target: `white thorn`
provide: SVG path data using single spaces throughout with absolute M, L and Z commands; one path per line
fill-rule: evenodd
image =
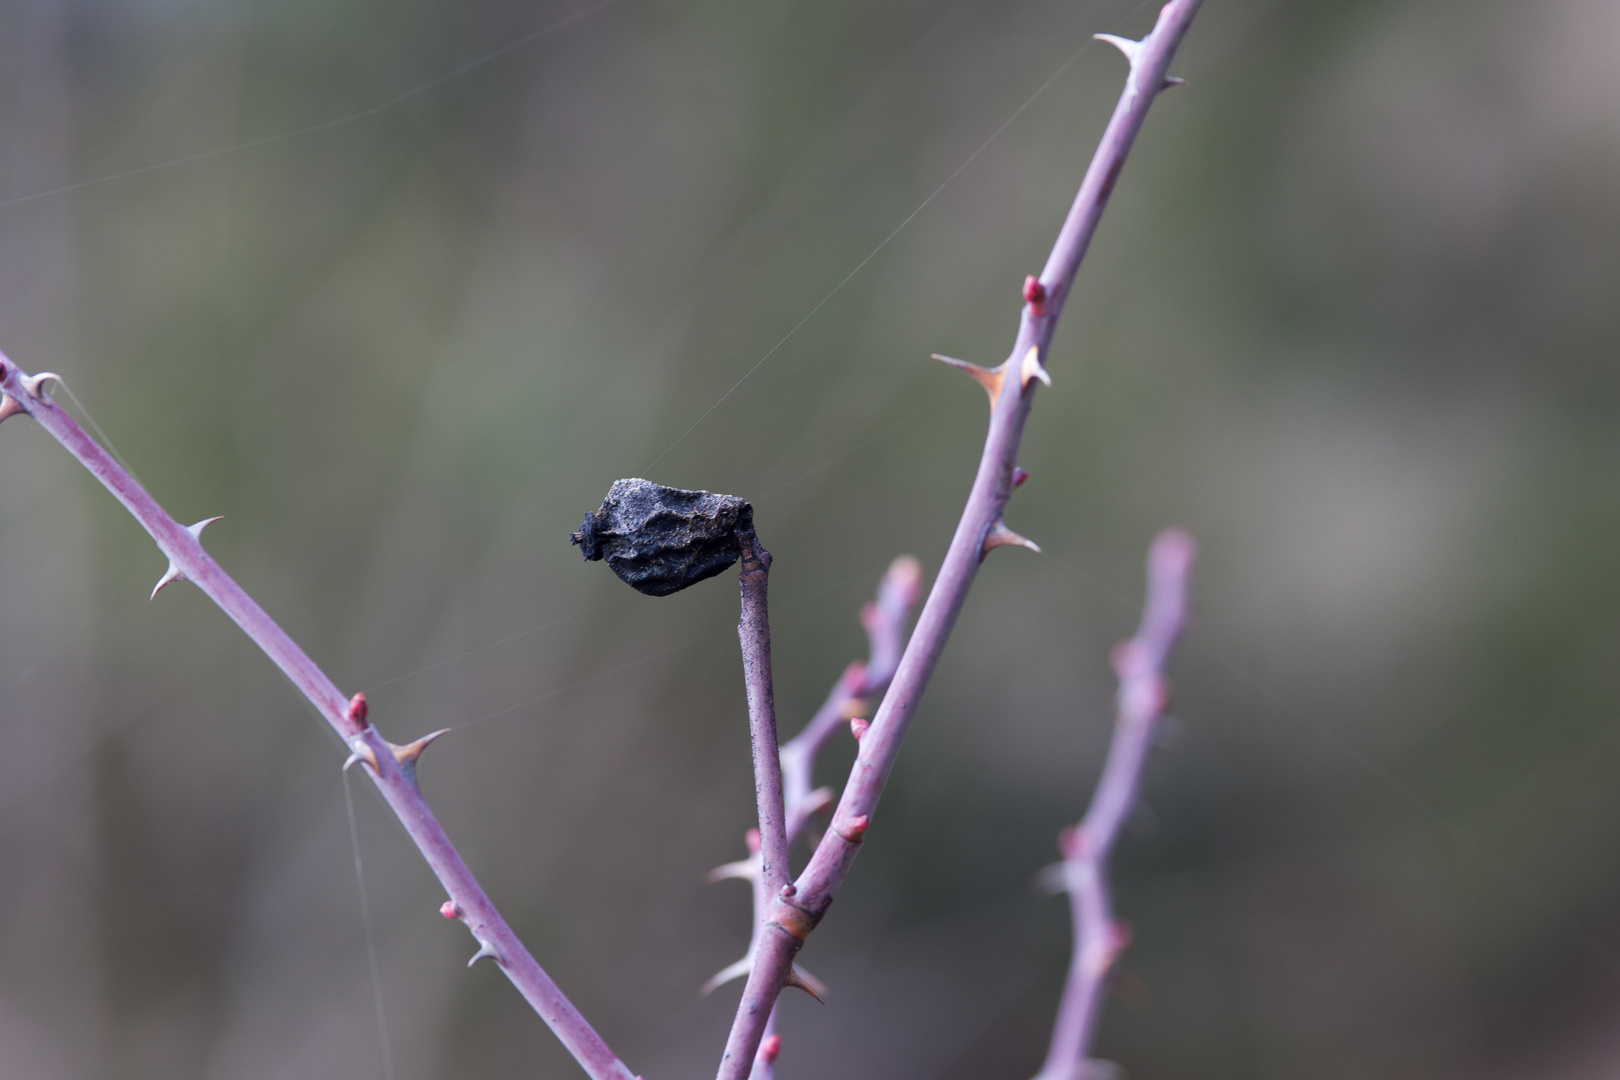
M 158 592 L 173 582 L 188 580 L 171 558 L 168 568 L 153 589 L 148 599 L 154 599 Z M 185 530 L 196 540 L 200 541 L 202 532 L 209 524 L 222 519 L 222 516 L 216 516 L 185 526 Z
M 345 773 L 357 762 L 365 762 L 374 774 L 380 775 L 380 770 L 373 750 L 361 737 L 357 736 L 349 744 L 352 753 L 345 761 L 342 768 Z
M 20 376 L 20 380 L 31 397 L 42 400 L 43 388 L 42 384 L 47 380 L 62 381 L 59 375 L 52 372 L 42 372 L 31 376 Z
M 13 397 L 9 394 L 0 393 L 0 423 L 13 415 L 26 412 L 22 405 Z
M 707 874 L 706 880 L 711 883 L 729 879 L 738 879 L 748 881 L 756 880 L 759 875 L 759 862 L 757 857 L 726 864 L 716 867 Z
M 158 592 L 173 582 L 185 580 L 183 574 L 172 560 L 167 569 L 152 590 L 149 599 L 154 599 Z
M 1050 389 L 1052 382 L 1049 374 L 1042 364 L 1038 345 L 1032 345 L 1026 353 L 1021 364 L 1020 383 L 1021 390 L 1027 387 L 1031 379 L 1037 379 Z
M 1032 883 L 1037 894 L 1043 896 L 1054 896 L 1067 892 L 1067 877 L 1065 863 L 1059 862 L 1044 867 L 1035 874 Z
M 1186 79 L 1179 77 L 1166 75 L 1163 80 L 1163 87 L 1166 88 L 1177 86 L 1182 86 L 1186 85 Z
M 1116 47 L 1133 66 L 1142 47 L 1142 42 L 1110 34 L 1095 34 L 1094 39 L 1106 42 Z
M 480 959 L 489 958 L 494 959 L 498 965 L 502 963 L 500 956 L 493 943 L 489 939 L 475 934 L 475 939 L 479 944 L 479 949 L 468 961 L 467 967 L 471 969 Z
M 751 952 L 738 961 L 724 968 L 708 980 L 701 989 L 700 993 L 705 996 L 726 983 L 747 975 L 751 971 L 753 960 L 753 954 Z

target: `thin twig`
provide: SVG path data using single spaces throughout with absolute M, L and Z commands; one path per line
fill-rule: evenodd
M 1197 545 L 1180 530 L 1168 530 L 1157 536 L 1149 552 L 1147 598 L 1137 635 L 1117 646 L 1111 659 L 1119 680 L 1115 729 L 1105 765 L 1084 819 L 1060 835 L 1062 885 L 1070 895 L 1074 940 L 1071 963 L 1047 1058 L 1035 1080 L 1082 1080 L 1108 974 L 1130 938 L 1125 928 L 1113 921 L 1107 879 L 1108 860 L 1120 828 L 1135 803 L 1143 766 L 1153 743 L 1154 728 L 1171 694 L 1163 669 L 1186 620 L 1188 583 Z
M 415 761 L 434 735 L 400 747 L 387 742 L 369 722 L 363 694 L 349 699 L 258 604 L 201 548 L 200 526 L 182 527 L 43 390 L 49 375 L 28 376 L 0 354 L 0 388 L 8 405 L 0 402 L 0 419 L 18 411 L 27 412 L 116 497 L 156 542 L 171 564 L 165 580 L 185 579 L 195 584 L 247 634 L 329 723 L 352 751 L 349 765 L 360 761 L 450 896 L 440 911 L 465 923 L 480 947 L 474 958 L 491 957 L 593 1080 L 636 1080 L 633 1075 L 539 965 L 505 921 L 452 844 L 416 786 Z
M 1157 94 L 1169 84 L 1166 70 L 1201 0 L 1172 0 L 1161 12 L 1153 32 L 1139 43 L 1110 38 L 1131 62 L 1126 85 L 1041 275 L 1026 282 L 1025 303 L 1013 351 L 1000 367 L 975 373 L 992 397 L 991 423 L 972 490 L 947 554 L 887 694 L 861 744 L 853 770 L 831 821 L 808 866 L 790 888 L 776 895 L 718 1070 L 718 1080 L 746 1080 L 775 1002 L 788 978 L 794 957 L 825 912 L 853 864 L 909 724 L 988 548 L 1025 541 L 1005 528 L 1000 517 L 1015 485 L 1016 456 L 1036 383 L 1049 381 L 1043 363 L 1065 300 L 1126 157 Z
M 850 663 L 821 707 L 800 733 L 782 747 L 780 756 L 786 817 L 786 839 L 790 848 L 812 816 L 830 806 L 835 795 L 827 788 L 811 790 L 815 762 L 822 750 L 844 725 L 865 722 L 857 719 L 886 692 L 904 646 L 906 626 L 921 589 L 921 565 L 911 556 L 902 556 L 892 563 L 879 584 L 875 601 L 862 607 L 861 620 L 869 639 L 869 659 Z M 751 829 L 745 838 L 750 858 L 719 867 L 709 875 L 712 881 L 735 878 L 749 882 L 753 895 L 753 924 L 748 951 L 742 960 L 723 969 L 702 988 L 705 994 L 748 972 L 764 927 L 770 899 L 778 890 L 767 890 L 761 872 L 760 831 Z M 780 1039 L 774 1039 L 775 1011 L 767 1021 L 751 1080 L 772 1080 Z M 800 972 L 809 987 L 817 986 L 814 979 Z
M 765 890 L 774 894 L 790 881 L 782 770 L 775 714 L 767 598 L 768 576 L 772 558 L 751 529 L 738 535 L 742 547 L 740 579 L 741 609 L 738 631 L 742 654 L 750 727 L 760 841 L 761 879 Z

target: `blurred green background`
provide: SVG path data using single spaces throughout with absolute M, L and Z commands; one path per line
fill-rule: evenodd
M 174 0 L 18 0 L 0 6 L 0 347 L 27 369 L 60 371 L 152 492 L 183 522 L 223 513 L 206 544 L 395 740 L 458 725 L 423 764 L 425 792 L 531 948 L 633 1068 L 652 1079 L 711 1076 L 738 991 L 695 992 L 747 942 L 746 890 L 701 877 L 739 854 L 753 809 L 731 576 L 661 601 L 635 595 L 566 542 L 616 477 L 638 476 L 749 497 L 771 551 L 778 701 L 794 731 L 865 644 L 855 615 L 891 558 L 908 551 L 936 570 L 967 489 L 985 425 L 981 391 L 926 358 L 933 350 L 996 363 L 1010 346 L 1023 275 L 1039 268 L 1123 81 L 1124 62 L 1088 36 L 1147 30 L 1152 6 L 1101 0 L 446 2 Z M 979 577 L 853 877 L 802 960 L 834 989 L 828 1004 L 786 999 L 782 1077 L 1027 1078 L 1039 1064 L 1069 950 L 1066 910 L 1029 886 L 1087 800 L 1111 726 L 1108 647 L 1135 626 L 1147 540 L 1173 522 L 1202 539 L 1194 629 L 1175 665 L 1177 716 L 1118 857 L 1118 908 L 1136 934 L 1096 1049 L 1137 1078 L 1607 1078 L 1620 1074 L 1620 367 L 1620 96 L 1613 87 L 1620 9 L 1610 1 L 1208 0 L 1175 67 L 1192 85 L 1161 99 L 1126 170 L 1058 334 L 1007 520 L 1047 553 L 998 552 Z M 145 599 L 165 563 L 135 524 L 39 429 L 14 419 L 0 439 L 0 1075 L 41 1079 L 383 1077 L 336 742 L 228 621 L 185 585 Z M 578 1076 L 545 1028 L 437 909 L 441 891 L 359 775 L 354 797 L 398 1078 Z M 822 768 L 832 783 L 850 760 L 844 739 Z

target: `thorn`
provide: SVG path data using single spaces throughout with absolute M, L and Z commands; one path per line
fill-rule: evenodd
M 724 864 L 713 869 L 706 876 L 706 880 L 710 883 L 715 883 L 723 880 L 734 879 L 753 881 L 759 876 L 759 865 L 756 859 L 752 859 L 744 860 Z
M 0 394 L 0 423 L 14 414 L 27 412 L 20 403 L 9 394 Z
M 1166 75 L 1163 80 L 1162 86 L 1167 89 L 1171 87 L 1186 85 L 1186 79 L 1181 77 Z
M 362 730 L 366 728 L 369 711 L 369 704 L 363 692 L 359 692 L 352 697 L 349 703 L 347 713 L 349 720 Z
M 167 569 L 150 594 L 149 599 L 154 599 L 158 592 L 173 582 L 187 580 L 175 562 L 171 559 Z M 220 515 L 185 526 L 185 530 L 196 540 L 200 541 L 202 532 L 209 524 L 222 519 Z
M 479 944 L 479 950 L 468 960 L 467 968 L 473 967 L 479 960 L 487 957 L 495 960 L 497 964 L 504 967 L 503 962 L 493 943 L 487 938 L 475 934 L 475 939 Z
M 824 1005 L 828 989 L 825 983 L 805 971 L 795 964 L 790 969 L 785 982 L 785 986 L 799 988 Z
M 1012 476 L 1012 480 L 1014 489 L 1018 488 L 1028 481 L 1030 475 L 1027 471 L 1020 467 L 1015 467 Z
M 48 380 L 62 382 L 60 376 L 51 372 L 42 372 L 32 376 L 20 375 L 20 381 L 31 397 L 43 401 L 43 383 Z
M 1007 528 L 1002 519 L 998 516 L 987 532 L 981 547 L 980 562 L 995 548 L 1003 546 L 1020 546 L 1037 553 L 1041 552 L 1039 545 Z
M 439 912 L 444 918 L 452 920 L 459 919 L 462 913 L 457 903 L 453 900 L 446 900 L 440 907 Z
M 851 844 L 858 844 L 863 840 L 865 832 L 869 830 L 870 820 L 869 815 L 860 815 L 839 826 L 836 830 L 841 837 Z
M 993 408 L 1000 395 L 1005 376 L 1004 367 L 987 368 L 961 360 L 936 353 L 931 355 L 934 359 L 960 370 L 969 375 L 985 389 Z
M 831 787 L 822 787 L 812 792 L 805 800 L 804 813 L 808 816 L 819 814 L 829 809 L 835 801 L 835 795 Z
M 853 736 L 858 742 L 871 726 L 868 721 L 859 717 L 852 717 L 850 720 L 850 727 Z
M 1020 367 L 1020 390 L 1026 389 L 1032 379 L 1037 379 L 1050 389 L 1052 382 L 1049 374 L 1041 363 L 1039 345 L 1031 345 L 1024 357 Z
M 414 771 L 417 761 L 425 749 L 439 738 L 448 733 L 452 729 L 444 728 L 430 733 L 404 746 L 388 744 L 395 759 L 406 771 L 414 776 Z
M 1031 307 L 1034 314 L 1039 315 L 1043 314 L 1043 307 L 1048 295 L 1046 288 L 1039 278 L 1034 275 L 1028 275 L 1026 279 L 1022 290 L 1023 298 Z
M 700 994 L 706 996 L 726 983 L 748 974 L 752 966 L 752 951 L 740 960 L 722 969 L 707 981 L 700 989 Z
M 154 599 L 157 594 L 168 585 L 176 581 L 185 580 L 176 564 L 171 560 L 166 571 L 156 584 L 150 594 L 149 599 Z
M 762 1042 L 759 1053 L 760 1059 L 767 1065 L 773 1065 L 779 1055 L 781 1046 L 781 1038 L 779 1034 L 773 1033 Z
M 1048 897 L 1059 895 L 1067 891 L 1066 865 L 1060 862 L 1045 866 L 1035 874 L 1032 881 L 1032 887 L 1038 895 Z
M 1095 34 L 1093 38 L 1115 46 L 1125 57 L 1134 66 L 1142 46 L 1142 42 L 1110 34 Z
M 355 764 L 362 761 L 366 763 L 375 775 L 380 775 L 380 769 L 374 751 L 363 739 L 357 737 L 349 743 L 352 753 L 346 760 L 342 768 L 345 773 Z

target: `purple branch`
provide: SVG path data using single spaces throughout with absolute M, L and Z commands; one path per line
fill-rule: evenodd
M 751 530 L 739 537 L 742 549 L 740 574 L 741 612 L 738 629 L 743 661 L 755 782 L 760 843 L 761 881 L 766 892 L 774 894 L 790 881 L 787 826 L 784 807 L 783 778 L 775 714 L 767 598 L 768 575 L 772 557 Z
M 888 688 L 904 644 L 906 626 L 921 589 L 921 565 L 909 555 L 894 560 L 879 584 L 875 601 L 864 606 L 860 617 L 869 639 L 869 661 L 850 663 L 819 710 L 796 737 L 782 747 L 780 756 L 786 816 L 786 841 L 791 846 L 811 817 L 830 805 L 834 794 L 828 789 L 811 790 L 814 765 L 819 753 L 845 724 L 854 722 Z M 761 871 L 760 831 L 750 829 L 746 837 L 750 858 L 719 867 L 709 875 L 711 882 L 733 877 L 749 882 L 752 888 L 754 918 L 749 950 L 741 960 L 720 971 L 702 988 L 705 995 L 734 978 L 748 974 L 763 932 L 770 900 L 781 888 L 767 889 Z M 774 1009 L 766 1024 L 752 1072 L 752 1080 L 772 1080 L 781 1039 L 774 1034 Z M 810 991 L 821 996 L 820 982 L 802 971 L 796 973 Z
M 991 421 L 979 467 L 960 522 L 889 690 L 863 739 L 852 771 L 830 825 L 798 881 L 775 895 L 718 1072 L 718 1080 L 743 1080 L 748 1075 L 776 1000 L 792 969 L 792 959 L 826 911 L 853 864 L 909 724 L 985 554 L 994 546 L 1029 543 L 1006 528 L 1000 518 L 1015 485 L 1016 456 L 1036 383 L 1049 381 L 1043 364 L 1060 312 L 1124 162 L 1157 93 L 1169 85 L 1167 68 L 1201 0 L 1173 0 L 1162 9 L 1153 32 L 1139 43 L 1110 38 L 1131 63 L 1126 85 L 1040 277 L 1026 281 L 1024 306 L 1013 351 L 995 370 L 975 369 L 974 374 L 992 396 Z
M 492 958 L 593 1080 L 637 1080 L 539 965 L 504 920 L 456 850 L 416 786 L 416 759 L 439 732 L 402 747 L 387 742 L 368 721 L 364 695 L 348 699 L 266 612 L 208 555 L 199 542 L 200 527 L 182 527 L 120 466 L 44 393 L 43 384 L 51 375 L 28 376 L 0 354 L 0 420 L 19 411 L 28 413 L 116 497 L 156 542 L 171 564 L 164 580 L 182 578 L 195 584 L 250 637 L 338 733 L 352 753 L 349 764 L 361 762 L 449 895 L 440 911 L 465 923 L 480 947 L 473 959 Z
M 1193 539 L 1179 530 L 1168 530 L 1157 536 L 1149 552 L 1147 597 L 1142 621 L 1135 637 L 1118 645 L 1111 659 L 1119 680 L 1116 726 L 1104 769 L 1084 819 L 1060 835 L 1062 884 L 1070 896 L 1074 931 L 1072 959 L 1047 1058 L 1036 1080 L 1077 1080 L 1082 1077 L 1109 972 L 1128 941 L 1128 931 L 1113 921 L 1107 883 L 1108 860 L 1121 825 L 1135 803 L 1145 760 L 1152 746 L 1155 723 L 1171 695 L 1163 669 L 1186 620 L 1188 581 L 1197 550 Z

